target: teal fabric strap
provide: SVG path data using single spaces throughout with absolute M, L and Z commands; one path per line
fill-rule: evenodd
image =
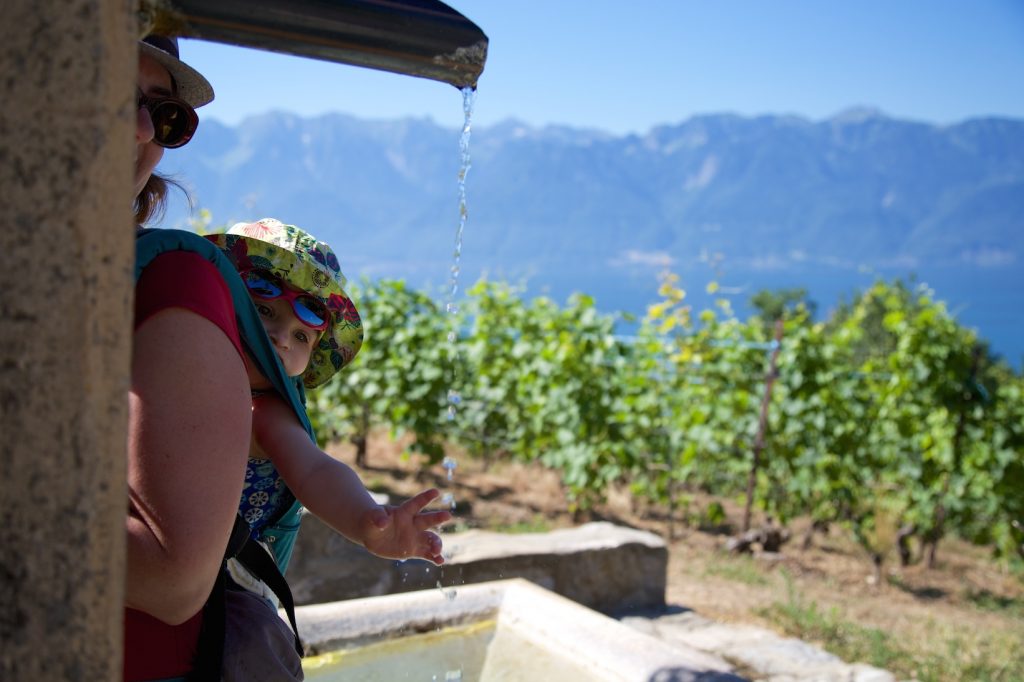
M 136 240 L 136 255 L 135 276 L 137 280 L 148 265 L 159 255 L 175 251 L 194 252 L 214 264 L 227 285 L 232 298 L 242 343 L 263 375 L 267 377 L 278 392 L 291 407 L 314 443 L 316 439 L 305 409 L 305 393 L 300 380 L 288 377 L 284 370 L 244 285 L 236 270 L 216 246 L 205 238 L 188 231 L 163 229 L 142 230 Z M 280 570 L 284 573 L 290 560 L 299 526 L 301 504 L 290 494 L 292 501 L 286 512 L 264 530 L 262 537 L 270 547 Z

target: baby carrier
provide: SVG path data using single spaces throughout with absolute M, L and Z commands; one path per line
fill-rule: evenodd
M 272 590 L 287 613 L 295 638 L 295 649 L 301 657 L 303 649 L 298 636 L 291 593 L 283 575 L 290 560 L 299 526 L 300 504 L 288 490 L 289 502 L 281 506 L 283 510 L 263 531 L 261 539 L 272 551 L 273 557 L 250 537 L 250 527 L 239 514 L 236 519 L 217 580 L 203 610 L 203 621 L 195 663 L 188 680 L 220 680 L 225 634 L 225 591 L 228 587 L 227 561 L 233 558 Z M 305 396 L 301 381 L 287 376 L 267 335 L 245 287 L 235 269 L 213 243 L 193 233 L 179 230 L 147 229 L 137 232 L 135 280 L 156 257 L 166 252 L 179 251 L 193 252 L 205 258 L 215 265 L 226 283 L 232 297 L 240 335 L 244 347 L 263 375 L 268 378 L 283 400 L 290 405 L 311 439 L 316 440 L 305 410 Z

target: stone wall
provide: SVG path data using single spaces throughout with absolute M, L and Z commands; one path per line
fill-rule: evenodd
M 130 105 L 137 62 L 134 3 L 123 0 L 4 1 L 0 28 L 0 329 L 0 512 L 5 544 L 0 559 L 0 680 L 116 680 L 121 674 L 125 491 L 125 442 L 130 351 L 130 306 L 134 231 L 130 215 L 133 118 Z

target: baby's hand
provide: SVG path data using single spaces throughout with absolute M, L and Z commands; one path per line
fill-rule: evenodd
M 441 538 L 429 529 L 439 526 L 451 520 L 452 514 L 446 510 L 423 511 L 425 507 L 440 496 L 438 489 L 430 489 L 419 494 L 398 506 L 389 505 L 375 508 L 365 513 L 361 525 L 363 529 L 363 544 L 371 552 L 379 557 L 397 559 L 422 558 L 439 565 L 444 563 Z

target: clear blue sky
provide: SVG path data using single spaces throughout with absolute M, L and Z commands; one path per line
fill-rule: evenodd
M 699 113 L 734 112 L 742 114 L 791 113 L 821 120 L 851 106 L 874 106 L 893 116 L 947 124 L 983 114 L 1024 118 L 1024 0 L 746 0 L 452 0 L 448 3 L 479 25 L 490 37 L 490 52 L 476 100 L 474 123 L 485 126 L 512 117 L 536 126 L 556 124 L 603 129 L 614 133 L 643 132 L 661 123 L 677 123 Z M 308 116 L 336 110 L 363 118 L 431 117 L 441 125 L 456 127 L 462 123 L 461 97 L 453 86 L 420 79 L 199 41 L 184 41 L 183 56 L 209 76 L 217 91 L 217 100 L 200 113 L 232 125 L 251 114 L 278 108 Z

